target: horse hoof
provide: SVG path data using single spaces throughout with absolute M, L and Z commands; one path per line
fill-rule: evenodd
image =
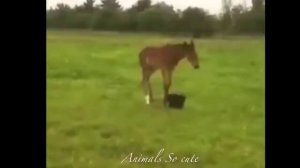
M 148 95 L 145 96 L 145 101 L 148 106 L 150 103 L 150 96 Z

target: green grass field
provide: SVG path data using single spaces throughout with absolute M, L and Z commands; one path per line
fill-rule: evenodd
M 200 59 L 201 70 L 194 70 L 187 61 L 182 61 L 178 66 L 174 74 L 171 92 L 184 93 L 187 97 L 185 108 L 181 110 L 164 109 L 161 102 L 162 96 L 162 83 L 160 73 L 153 74 L 152 83 L 154 95 L 157 100 L 153 105 L 146 105 L 140 83 L 140 69 L 138 63 L 138 52 L 147 45 L 159 45 L 169 42 L 183 42 L 184 39 L 153 35 L 68 32 L 48 31 L 47 36 L 47 168 L 112 168 L 123 167 L 176 168 L 190 167 L 197 168 L 264 168 L 265 160 L 264 101 L 265 96 L 264 89 L 265 80 L 264 71 L 264 38 L 254 38 L 200 39 L 195 41 Z M 165 149 L 162 162 L 154 163 L 120 163 L 124 158 L 132 152 L 134 156 L 156 156 L 161 148 Z M 189 157 L 194 154 L 200 159 L 198 163 L 181 163 L 180 158 Z M 170 152 L 177 156 L 178 160 L 172 163 L 165 163 Z

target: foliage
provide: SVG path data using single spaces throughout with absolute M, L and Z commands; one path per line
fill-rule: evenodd
M 182 11 L 176 10 L 170 5 L 163 2 L 152 4 L 151 0 L 137 0 L 137 2 L 128 9 L 123 9 L 117 0 L 100 0 L 100 5 L 95 5 L 95 0 L 87 0 L 82 5 L 76 6 L 73 8 L 63 3 L 57 4 L 56 8 L 54 9 L 47 10 L 47 28 L 63 28 L 91 29 L 98 30 L 125 31 L 133 31 L 173 33 L 187 34 L 195 37 L 210 36 L 216 33 L 226 33 L 243 34 L 264 33 L 265 24 L 264 5 L 264 0 L 253 0 L 253 6 L 250 10 L 241 5 L 232 6 L 230 0 L 223 0 L 223 11 L 220 17 L 210 14 L 202 8 L 190 7 Z

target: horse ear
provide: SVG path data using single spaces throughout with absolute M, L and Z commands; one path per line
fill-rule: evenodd
M 191 45 L 195 45 L 194 44 L 193 38 L 190 43 Z
M 190 42 L 191 49 L 192 48 L 194 48 L 194 43 L 192 39 Z

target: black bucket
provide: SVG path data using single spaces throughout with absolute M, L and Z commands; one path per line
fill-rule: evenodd
M 184 95 L 176 94 L 169 94 L 167 98 L 167 101 L 168 107 L 177 109 L 181 109 L 185 106 L 184 105 L 186 98 Z

